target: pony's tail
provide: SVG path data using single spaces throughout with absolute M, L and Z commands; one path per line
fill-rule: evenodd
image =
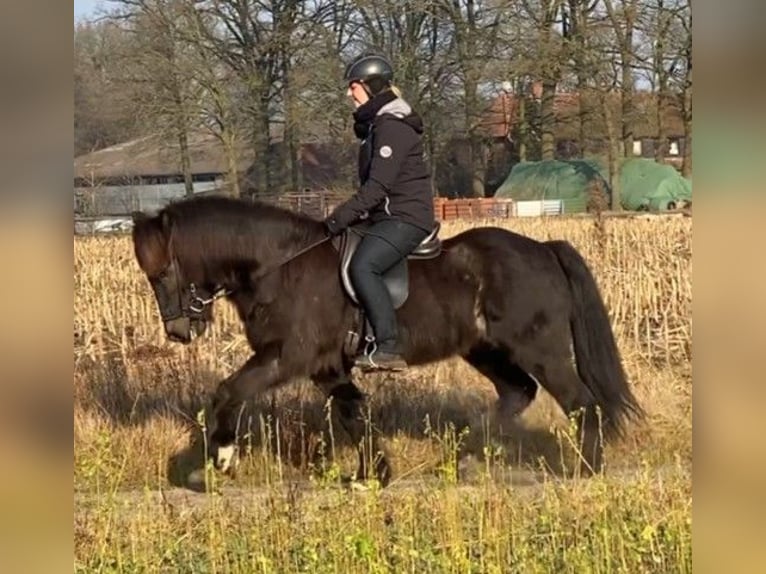
M 601 410 L 605 436 L 619 436 L 623 433 L 626 420 L 642 418 L 645 414 L 630 389 L 606 309 L 593 276 L 586 262 L 573 246 L 565 241 L 558 240 L 545 242 L 555 254 L 569 281 L 574 307 L 571 323 L 577 368 L 580 377 L 592 394 Z

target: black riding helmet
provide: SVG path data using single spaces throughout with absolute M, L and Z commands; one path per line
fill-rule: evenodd
M 356 81 L 362 82 L 369 94 L 373 96 L 381 92 L 391 84 L 394 75 L 392 66 L 385 57 L 375 54 L 362 54 L 353 60 L 346 68 L 344 75 L 344 80 L 347 84 Z

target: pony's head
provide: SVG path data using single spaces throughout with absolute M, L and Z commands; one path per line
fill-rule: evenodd
M 173 230 L 169 215 L 165 211 L 155 216 L 150 216 L 141 212 L 134 212 L 132 236 L 135 255 L 140 268 L 145 274 L 153 290 L 165 331 L 171 341 L 189 344 L 195 336 L 202 335 L 212 318 L 211 303 L 213 299 L 212 291 L 207 285 L 194 283 L 193 278 L 185 274 L 175 254 L 173 243 Z

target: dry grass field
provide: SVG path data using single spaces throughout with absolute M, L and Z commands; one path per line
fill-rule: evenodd
M 216 323 L 204 338 L 187 347 L 167 342 L 149 286 L 135 264 L 129 237 L 75 238 L 74 411 L 75 447 L 75 570 L 115 572 L 547 572 L 691 572 L 691 275 L 691 217 L 650 217 L 630 219 L 562 219 L 473 222 L 505 226 L 538 239 L 565 238 L 574 244 L 590 263 L 604 295 L 631 383 L 648 416 L 644 423 L 630 428 L 627 440 L 607 447 L 605 474 L 587 479 L 568 476 L 573 457 L 566 419 L 544 392 L 517 422 L 493 417 L 494 388 L 459 359 L 412 370 L 404 376 L 372 375 L 356 381 L 371 398 L 370 422 L 383 431 L 396 476 L 388 488 L 348 489 L 338 479 L 354 470 L 355 454 L 343 435 L 331 426 L 321 396 L 303 380 L 257 401 L 246 410 L 248 449 L 236 478 L 210 474 L 206 492 L 192 492 L 182 482 L 199 463 L 199 414 L 212 388 L 248 357 L 248 348 L 232 309 L 224 300 L 216 303 Z M 445 237 L 466 229 L 467 223 L 448 223 L 442 227 Z

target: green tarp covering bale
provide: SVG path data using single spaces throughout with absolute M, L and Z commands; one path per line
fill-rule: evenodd
M 608 209 L 611 201 L 611 189 L 608 183 L 608 171 L 606 165 L 596 160 L 551 160 L 535 162 L 522 162 L 514 166 L 507 178 L 494 194 L 499 198 L 511 198 L 518 201 L 562 200 L 564 213 L 584 212 L 594 208 Z M 627 210 L 661 211 L 683 207 L 691 203 L 691 182 L 680 175 L 672 166 L 660 164 L 650 159 L 630 158 L 622 161 L 620 168 L 620 182 L 621 204 Z
M 632 158 L 625 161 L 621 167 L 620 180 L 621 202 L 625 210 L 660 211 L 681 208 L 691 203 L 692 197 L 691 182 L 679 174 L 676 169 L 669 165 L 660 164 L 652 160 L 641 158 Z
M 587 210 L 591 193 L 601 194 L 602 208 L 607 207 L 610 195 L 607 180 L 603 177 L 599 164 L 591 160 L 551 160 L 536 162 L 522 162 L 515 165 L 506 179 L 496 192 L 494 197 L 503 198 L 511 198 L 517 201 L 561 200 L 563 204 L 563 212 L 568 213 L 583 212 Z

